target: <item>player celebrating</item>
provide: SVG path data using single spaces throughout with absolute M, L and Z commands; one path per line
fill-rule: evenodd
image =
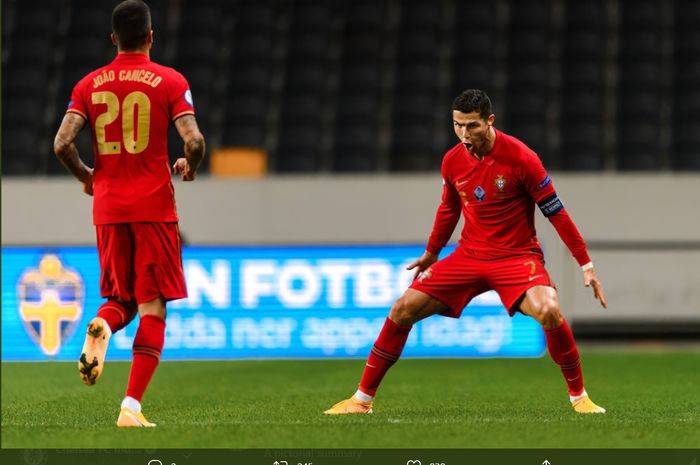
M 604 413 L 605 409 L 592 402 L 584 388 L 580 359 L 573 335 L 560 310 L 557 293 L 544 266 L 543 254 L 534 227 L 534 209 L 535 203 L 553 225 L 581 267 L 585 286 L 592 286 L 595 296 L 606 309 L 607 304 L 601 283 L 598 279 L 582 238 L 557 195 L 550 179 L 537 155 L 520 141 L 494 128 L 491 103 L 484 91 L 472 89 L 459 94 L 452 106 L 454 131 L 461 142 L 445 154 L 442 164 L 443 195 L 425 253 L 407 268 L 416 270 L 417 278 L 393 306 L 366 363 L 358 390 L 352 397 L 334 405 L 326 414 L 371 413 L 375 394 L 386 372 L 399 358 L 413 324 L 436 313 L 457 318 L 473 297 L 491 289 L 496 290 L 510 315 L 519 311 L 536 319 L 544 327 L 549 353 L 563 373 L 574 410 L 579 413 Z M 438 255 L 449 239 L 459 220 L 460 210 L 466 218 L 459 245 L 451 255 L 438 261 Z
M 195 119 L 192 97 L 186 79 L 175 70 L 149 61 L 153 35 L 149 8 L 142 0 L 126 0 L 116 6 L 112 14 L 112 40 L 119 53 L 111 63 L 88 74 L 75 86 L 66 114 L 55 138 L 54 151 L 61 162 L 83 185 L 84 192 L 94 197 L 93 212 L 101 270 L 100 286 L 102 296 L 108 299 L 99 309 L 97 315 L 89 324 L 79 363 L 80 376 L 85 384 L 92 385 L 101 377 L 108 343 L 112 334 L 126 326 L 138 312 L 140 320 L 133 344 L 133 359 L 126 392 L 117 422 L 120 427 L 154 427 L 141 412 L 141 399 L 158 365 L 165 337 L 166 301 L 187 297 L 182 264 L 180 235 L 168 160 L 167 141 L 168 124 L 173 121 L 184 142 L 184 157 L 177 159 L 172 169 L 185 181 L 193 181 L 205 151 L 205 144 Z M 94 171 L 82 162 L 73 141 L 86 122 L 91 126 L 95 156 Z

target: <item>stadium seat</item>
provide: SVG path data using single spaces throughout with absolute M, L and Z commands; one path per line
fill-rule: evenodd
M 672 168 L 676 170 L 692 170 L 696 171 L 700 170 L 700 118 L 696 115 L 691 119 L 686 119 L 682 121 L 678 121 L 673 127 L 674 150 L 672 152 Z
M 4 121 L 9 120 L 14 124 L 29 125 L 39 125 L 42 121 L 41 117 L 43 113 L 44 103 L 44 99 L 35 92 L 25 94 L 11 94 L 4 97 L 3 102 L 3 114 L 7 119 L 3 118 Z
M 431 117 L 435 111 L 435 98 L 432 91 L 426 90 L 427 91 L 405 92 L 395 94 L 394 101 L 394 116 L 398 118 L 409 118 L 411 119 L 425 117 Z
M 71 25 L 70 23 L 71 34 L 81 35 L 104 36 L 108 37 L 108 33 L 111 22 L 111 9 L 105 8 L 93 1 L 87 0 L 75 0 L 72 5 Z
M 292 172 L 315 172 L 319 171 L 321 166 L 319 157 L 321 133 L 320 128 L 311 121 L 288 121 L 281 124 L 279 143 L 275 155 L 275 163 L 276 171 L 281 173 Z
M 12 65 L 22 65 L 39 64 L 43 65 L 50 64 L 53 59 L 54 52 L 52 40 L 53 41 L 52 37 L 48 35 L 42 36 L 34 36 L 13 40 L 12 47 L 10 53 L 10 58 Z
M 411 89 L 425 89 L 434 88 L 438 80 L 438 71 L 435 60 L 430 59 L 422 61 L 408 61 L 399 64 L 399 73 L 401 73 L 401 81 L 396 87 Z
M 334 141 L 335 139 L 335 145 L 333 150 L 334 158 L 333 167 L 334 171 L 349 172 L 372 172 L 377 170 L 377 151 L 378 143 L 377 128 L 376 124 L 366 122 L 344 123 L 341 121 L 336 125 Z
M 351 118 L 364 120 L 375 119 L 379 110 L 379 99 L 375 92 L 369 91 L 358 91 L 356 92 L 347 92 L 339 95 L 336 112 L 337 118 Z
M 345 8 L 344 15 L 346 22 L 346 27 L 361 30 L 378 30 L 383 26 L 386 16 L 386 0 L 345 0 L 344 4 Z
M 36 93 L 37 89 L 45 89 L 49 79 L 48 71 L 49 67 L 48 64 L 37 64 L 33 65 L 20 65 L 13 67 L 12 72 L 6 72 L 3 76 L 3 86 L 5 98 L 11 95 L 22 95 L 30 93 Z
M 517 88 L 512 90 L 509 96 L 508 103 L 508 120 L 509 122 L 515 119 L 532 119 L 532 117 L 538 115 L 543 118 L 543 110 L 547 105 L 547 95 L 544 86 L 529 88 Z M 516 94 L 516 89 L 519 90 Z
M 529 147 L 537 153 L 547 168 L 550 162 L 546 148 L 547 144 L 547 126 L 540 120 L 533 117 L 528 119 L 509 119 L 507 132 L 511 135 L 523 141 Z
M 223 16 L 222 4 L 215 5 L 205 1 L 198 0 L 196 1 L 187 1 L 183 9 L 183 18 L 185 18 L 182 24 L 181 28 L 185 27 L 185 32 L 194 33 L 208 32 L 215 34 L 219 32 Z M 200 49 L 204 51 L 209 49 Z
M 618 169 L 625 171 L 640 171 L 655 170 L 659 168 L 659 159 L 660 143 L 658 122 L 650 119 L 640 120 L 636 120 L 626 119 L 619 124 L 618 139 Z
M 602 125 L 592 117 L 577 121 L 567 121 L 562 128 L 561 153 L 561 167 L 566 170 L 575 170 L 594 171 L 603 169 L 603 136 Z
M 592 121 L 602 121 L 602 89 L 594 87 L 582 88 L 579 92 L 573 91 L 565 95 L 562 99 L 561 112 L 564 124 L 570 119 L 586 119 Z
M 672 141 L 671 162 L 673 170 L 700 170 L 700 117 L 700 54 L 699 35 L 697 25 L 700 20 L 700 4 L 693 0 L 677 0 L 674 4 L 674 14 L 675 24 L 674 31 L 673 92 L 673 101 L 671 115 Z
M 282 118 L 287 118 L 293 121 L 299 119 L 320 120 L 320 116 L 323 110 L 323 104 L 322 95 L 317 92 L 309 91 L 304 93 L 298 92 L 293 92 L 285 93 L 282 99 L 281 106 Z
M 565 61 L 562 67 L 562 85 L 565 92 L 569 91 L 575 93 L 577 89 L 584 88 L 594 88 L 601 89 L 604 85 L 604 67 L 602 59 L 591 57 Z
M 279 2 L 272 1 L 248 0 L 243 0 L 240 4 L 236 17 L 239 25 L 247 28 L 251 30 L 268 30 L 272 28 L 278 15 L 278 10 Z
M 39 154 L 39 150 L 37 142 L 38 132 L 36 125 L 26 125 L 18 124 L 13 121 L 9 124 L 7 117 L 3 117 L 2 158 L 2 168 L 3 174 L 18 175 L 23 175 L 35 173 L 37 168 L 37 161 Z M 6 102 L 3 107 L 7 105 Z
M 263 148 L 267 146 L 266 139 L 266 133 L 265 126 L 263 121 L 254 122 L 244 119 L 238 120 L 225 120 L 225 128 L 222 134 L 222 144 L 225 146 L 243 146 Z
M 327 78 L 327 70 L 323 63 L 309 60 L 296 60 L 294 64 L 287 67 L 284 78 L 284 85 L 287 90 L 302 91 L 302 90 L 317 91 L 322 91 L 325 86 Z
M 272 72 L 269 64 L 264 62 L 252 62 L 248 63 L 233 63 L 229 71 L 229 89 L 233 91 L 249 91 L 253 92 L 260 91 L 266 91 L 269 87 L 272 76 Z
M 235 29 L 235 38 L 233 43 L 231 60 L 232 59 L 234 66 L 238 61 L 253 62 L 265 61 L 265 57 L 269 57 L 273 49 L 273 39 L 269 33 L 255 29 L 248 29 L 240 26 Z
M 292 20 L 292 27 L 308 31 L 320 31 L 325 30 L 336 15 L 335 8 L 338 5 L 333 2 L 329 2 L 321 0 L 298 0 L 293 3 Z
M 428 29 L 437 27 L 441 21 L 441 4 L 438 2 L 409 2 L 401 2 L 400 23 L 409 30 L 422 29 Z
M 323 61 L 327 52 L 327 40 L 325 32 L 299 30 L 289 34 L 288 38 L 287 49 L 288 63 L 301 59 L 303 60 L 316 61 L 320 63 Z
M 373 91 L 381 85 L 381 65 L 376 61 L 353 61 L 347 60 L 342 63 L 339 78 L 339 84 L 340 88 L 345 89 L 352 90 L 356 89 Z
M 394 119 L 392 126 L 392 137 L 390 153 L 390 171 L 429 171 L 439 165 L 441 154 L 434 153 L 434 135 L 432 118 L 423 117 L 422 119 L 405 120 L 401 119 Z
M 398 41 L 399 49 L 399 61 L 410 62 L 417 59 L 435 59 L 438 46 L 438 36 L 437 29 L 417 30 L 407 28 L 405 29 L 402 28 L 399 33 Z
M 210 67 L 215 63 L 214 59 L 217 55 L 220 44 L 220 39 L 217 34 L 193 30 L 185 34 L 181 34 L 178 43 L 178 49 L 176 61 L 177 67 L 182 68 L 182 67 L 205 66 Z M 206 54 L 202 53 L 203 49 L 207 51 Z
M 356 60 L 360 61 L 367 58 L 374 57 L 379 57 L 382 52 L 383 46 L 383 38 L 379 29 L 370 31 L 366 30 L 354 29 L 351 25 L 347 25 L 344 31 L 343 46 L 343 59 Z

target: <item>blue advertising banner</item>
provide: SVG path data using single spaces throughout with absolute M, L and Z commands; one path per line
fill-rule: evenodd
M 364 357 L 368 354 L 394 300 L 402 294 L 412 280 L 412 272 L 405 267 L 423 253 L 423 246 L 297 246 L 293 247 L 185 247 L 183 259 L 189 298 L 169 303 L 164 360 L 201 359 Z M 25 248 L 2 248 L 2 360 L 77 360 L 82 345 L 85 327 L 103 302 L 99 290 L 99 264 L 96 249 L 91 247 Z M 416 325 L 410 335 L 404 353 L 405 357 L 531 357 L 543 355 L 545 349 L 544 335 L 538 323 L 521 315 L 510 318 L 495 293 L 489 292 L 474 299 L 460 318 L 431 317 Z M 110 360 L 131 360 L 131 344 L 137 328 L 136 321 L 112 337 L 108 355 Z

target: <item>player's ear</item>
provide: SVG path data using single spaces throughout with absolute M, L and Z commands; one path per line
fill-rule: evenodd
M 492 126 L 495 120 L 495 116 L 494 114 L 490 114 L 487 120 L 488 125 L 491 126 Z
M 154 41 L 154 35 L 153 30 L 150 30 L 147 37 L 147 44 L 150 46 L 152 46 Z
M 116 34 L 112 33 L 110 35 L 111 40 L 113 44 L 113 45 L 118 46 L 117 40 L 115 35 Z

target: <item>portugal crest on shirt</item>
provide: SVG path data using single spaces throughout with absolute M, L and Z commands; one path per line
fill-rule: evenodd
M 40 261 L 37 268 L 28 269 L 21 277 L 18 283 L 19 314 L 31 339 L 37 344 L 44 354 L 52 356 L 58 353 L 62 345 L 73 333 L 77 324 L 80 320 L 82 313 L 84 286 L 81 278 L 76 272 L 65 269 L 59 257 L 52 254 L 46 254 Z
M 497 176 L 494 180 L 494 184 L 498 190 L 498 192 L 502 192 L 505 187 L 507 183 L 507 181 L 504 177 L 503 175 L 497 175 Z

